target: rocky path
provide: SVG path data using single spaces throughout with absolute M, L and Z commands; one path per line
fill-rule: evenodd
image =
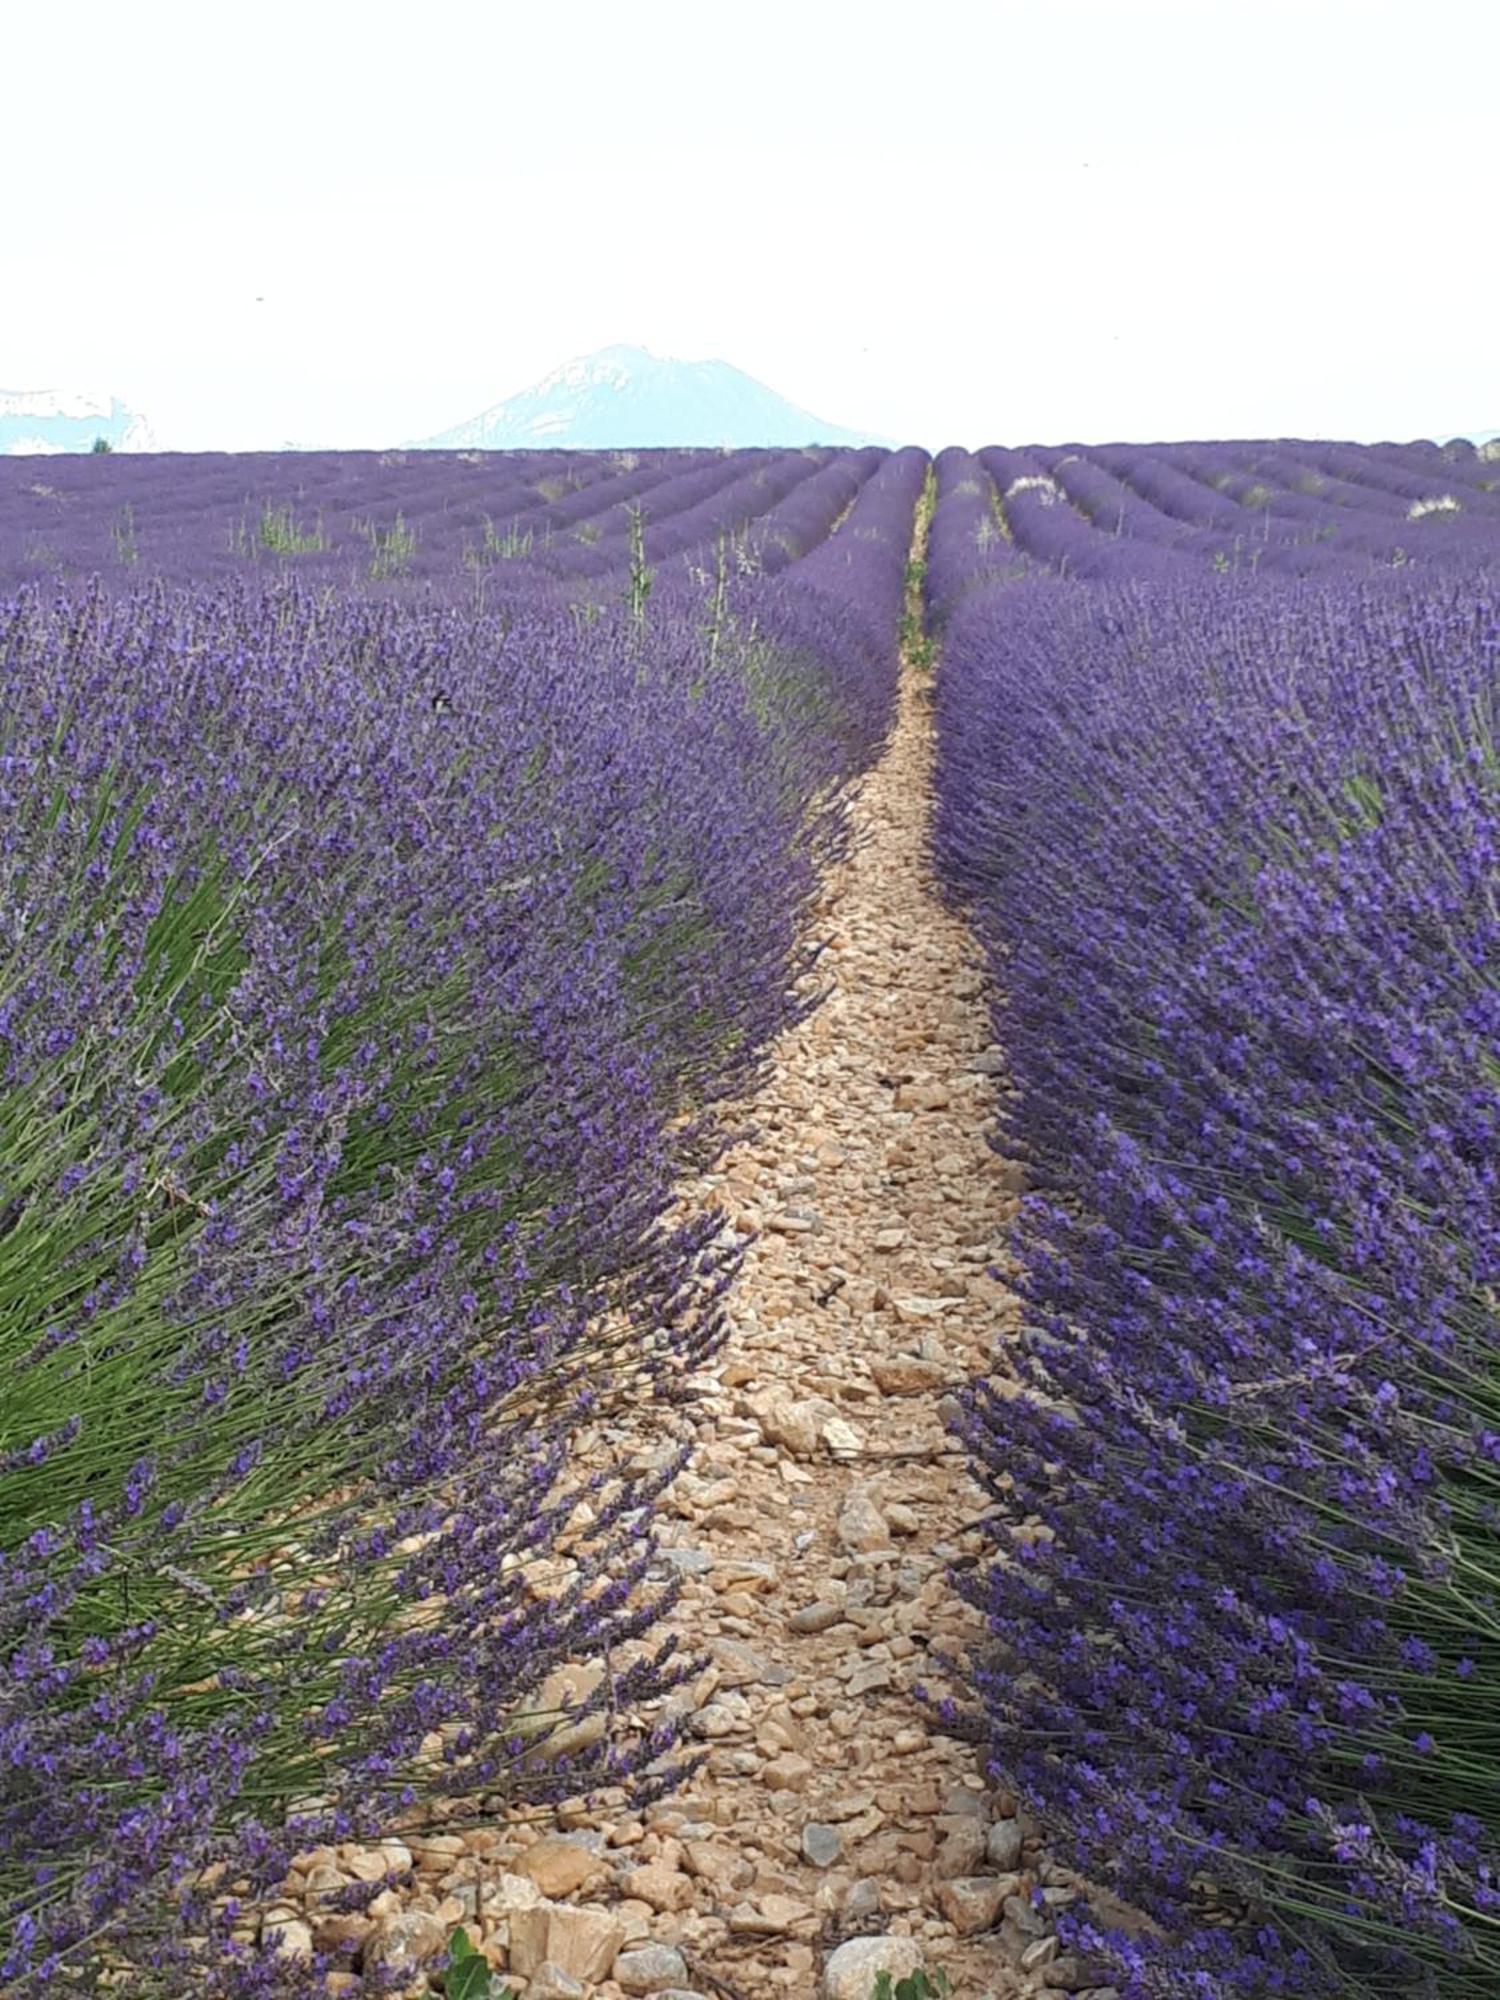
M 828 879 L 822 909 L 824 1005 L 785 1037 L 751 1121 L 759 1130 L 701 1188 L 754 1237 L 735 1296 L 733 1335 L 717 1366 L 722 1391 L 703 1414 L 694 1470 L 676 1489 L 672 1558 L 688 1569 L 682 1627 L 715 1656 L 694 1728 L 713 1748 L 694 1790 L 663 1805 L 653 1825 L 661 1901 L 674 1898 L 670 1928 L 691 1958 L 746 1998 L 820 1993 L 832 1957 L 832 2000 L 868 2000 L 876 1968 L 942 1967 L 961 1996 L 1009 1995 L 1036 1984 L 1053 1953 L 1017 1879 L 1036 1856 L 1028 1825 L 986 1792 L 970 1749 L 935 1730 L 912 1689 L 938 1685 L 929 1653 L 962 1646 L 968 1627 L 945 1572 L 981 1541 L 968 1527 L 983 1505 L 944 1429 L 946 1396 L 965 1375 L 991 1362 L 996 1329 L 1016 1319 L 1017 1306 L 991 1274 L 1013 1195 L 984 1137 L 999 1055 L 990 1045 L 980 972 L 968 933 L 940 901 L 927 862 L 933 740 L 928 677 L 907 671 L 894 738 L 853 804 L 853 853 Z M 886 1933 L 906 1946 L 837 1944 Z
M 1070 1879 L 1048 1864 L 1016 1803 L 986 1792 L 970 1748 L 945 1736 L 912 1690 L 941 1685 L 931 1654 L 962 1647 L 969 1629 L 946 1572 L 981 1542 L 970 1525 L 983 1505 L 944 1429 L 946 1397 L 969 1372 L 993 1364 L 993 1342 L 1019 1310 L 992 1272 L 1014 1195 L 984 1136 L 1000 1056 L 989 1044 L 980 972 L 966 931 L 940 902 L 926 863 L 933 746 L 928 679 L 914 668 L 904 674 L 898 729 L 853 803 L 853 851 L 829 876 L 818 918 L 827 1001 L 778 1045 L 767 1085 L 742 1120 L 753 1133 L 686 1197 L 720 1205 L 752 1240 L 731 1304 L 732 1334 L 691 1417 L 696 1458 L 665 1504 L 663 1557 L 686 1581 L 676 1621 L 690 1649 L 712 1660 L 691 1691 L 689 1731 L 708 1753 L 694 1781 L 635 1820 L 598 1806 L 562 1811 L 555 1825 L 407 1836 L 393 1847 L 323 1855 L 324 1877 L 415 1861 L 415 1883 L 354 1921 L 368 1927 L 364 1961 L 421 1973 L 461 1920 L 526 2000 L 608 2000 L 652 1992 L 682 2000 L 870 2000 L 877 1970 L 943 1969 L 961 2000 L 1000 2000 L 1086 1984 L 1051 1934 L 1046 1909 L 1072 1899 Z

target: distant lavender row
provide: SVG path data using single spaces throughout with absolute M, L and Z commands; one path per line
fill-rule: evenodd
M 926 477 L 927 455 L 913 448 L 884 455 L 877 469 L 863 484 L 833 533 L 773 578 L 741 578 L 728 592 L 738 620 L 778 657 L 819 664 L 833 687 L 844 685 L 858 693 L 842 701 L 847 758 L 863 764 L 875 755 L 893 720 L 905 590 L 916 511 Z
M 86 1986 L 100 1951 L 130 1961 L 140 1996 L 318 1994 L 331 1961 L 279 1966 L 230 1946 L 234 1909 L 200 1872 L 217 1861 L 259 1894 L 302 1846 L 379 1827 L 409 1800 L 439 1793 L 481 1811 L 619 1782 L 647 1795 L 671 1781 L 674 1729 L 646 1722 L 683 1669 L 649 1640 L 672 1586 L 654 1574 L 650 1504 L 668 1472 L 594 1479 L 587 1532 L 573 1522 L 567 1443 L 578 1422 L 674 1387 L 717 1337 L 726 1264 L 713 1224 L 665 1224 L 676 1176 L 712 1153 L 711 1104 L 750 1081 L 769 1037 L 796 1014 L 801 922 L 820 861 L 841 839 L 840 787 L 877 742 L 891 705 L 896 637 L 868 626 L 869 603 L 899 604 L 917 465 L 905 458 L 843 597 L 788 579 L 757 584 L 752 617 L 679 589 L 653 596 L 646 619 L 515 600 L 497 617 L 276 585 L 0 599 L 0 1316 L 7 1390 L 0 1457 L 0 1984 L 34 1999 Z M 551 1714 L 563 1665 L 608 1659 L 609 1673 L 583 1705 Z M 582 1718 L 586 1747 L 561 1756 L 548 1738 Z
M 987 447 L 975 455 L 954 449 L 939 454 L 926 592 L 930 616 L 939 627 L 976 588 L 1042 570 L 1083 582 L 1189 581 L 1206 570 L 1336 578 L 1415 566 L 1475 568 L 1500 561 L 1500 465 L 1474 455 L 1450 461 L 1435 448 L 1291 444 Z
M 935 503 L 929 537 L 924 593 L 929 619 L 939 629 L 962 598 L 982 584 L 1023 577 L 1032 565 L 1017 546 L 1002 511 L 991 472 L 974 455 L 955 446 L 940 453 L 935 462 Z
M 939 862 L 988 949 L 1014 1093 L 1000 1102 L 1001 1142 L 1032 1179 L 1019 1237 L 1028 1330 L 1014 1378 L 976 1387 L 960 1427 L 993 1506 L 994 1551 L 966 1585 L 991 1634 L 975 1680 L 992 1769 L 1041 1813 L 1063 1857 L 1160 1927 L 1074 1920 L 1075 1945 L 1128 2000 L 1484 1998 L 1500 1990 L 1500 1616 L 1493 1565 L 1500 1482 L 1496 1299 L 1500 1278 L 1500 913 L 1500 595 L 1493 580 L 1435 568 L 1421 579 L 1278 587 L 1241 578 L 1114 591 L 1038 581 L 970 596 L 949 623 L 940 678 Z
M 515 568 L 556 548 L 586 549 L 606 535 L 622 545 L 632 508 L 653 522 L 763 464 L 801 454 L 674 452 L 627 454 L 540 453 L 196 455 L 0 458 L 0 587 L 28 580 L 102 575 L 127 586 L 153 574 L 188 583 L 281 571 L 340 586 L 409 580 L 457 597 L 487 572 Z
M 542 558 L 542 567 L 561 577 L 579 577 L 617 572 L 631 561 L 631 536 L 640 533 L 640 555 L 653 566 L 732 536 L 785 503 L 786 497 L 829 477 L 848 479 L 849 454 L 829 461 L 833 454 L 798 450 L 772 454 L 736 454 L 712 480 L 685 477 L 672 482 L 674 505 L 626 518 L 614 534 L 596 546 L 552 551 Z
M 157 573 L 183 582 L 289 570 L 309 581 L 486 602 L 559 590 L 592 598 L 630 568 L 638 536 L 648 565 L 702 572 L 722 543 L 735 568 L 771 573 L 805 556 L 832 527 L 886 454 L 822 449 L 791 452 L 289 454 L 0 458 L 0 583 L 102 574 L 119 586 Z M 1216 444 L 995 447 L 941 453 L 927 601 L 937 623 L 973 588 L 1038 566 L 1080 579 L 1184 578 L 1200 567 L 1310 575 L 1493 558 L 1500 532 L 1500 465 L 1474 452 L 1426 445 L 1365 447 L 1291 440 Z

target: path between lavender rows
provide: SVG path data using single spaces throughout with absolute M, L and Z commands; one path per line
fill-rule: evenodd
M 893 738 L 853 800 L 851 854 L 830 872 L 815 919 L 824 1002 L 775 1046 L 765 1087 L 734 1119 L 753 1135 L 683 1193 L 686 1206 L 713 1202 L 754 1237 L 730 1301 L 731 1332 L 688 1419 L 695 1457 L 662 1506 L 664 1556 L 686 1579 L 670 1628 L 713 1662 L 691 1689 L 691 1730 L 710 1754 L 692 1783 L 636 1819 L 579 1805 L 542 1824 L 446 1834 L 409 1832 L 392 1848 L 325 1852 L 320 1865 L 376 1873 L 414 1858 L 412 1887 L 377 1900 L 364 1963 L 417 1964 L 462 1921 L 527 2000 L 643 1993 L 743 2000 L 789 1995 L 870 2000 L 876 1970 L 943 1969 L 959 2000 L 1003 2000 L 1086 1984 L 1031 1900 L 1071 1901 L 1073 1878 L 1044 1859 L 1030 1823 L 980 1778 L 975 1751 L 934 1727 L 912 1690 L 943 1687 L 930 1653 L 962 1649 L 973 1629 L 947 1571 L 983 1545 L 972 1524 L 985 1504 L 945 1428 L 945 1399 L 968 1374 L 993 1366 L 996 1337 L 1017 1324 L 1020 1306 L 992 1274 L 1015 1197 L 985 1137 L 996 1076 L 976 947 L 938 893 L 928 862 L 933 752 L 930 675 L 906 667 Z M 317 1865 L 293 1877 L 280 1921 L 301 1917 L 296 1890 Z

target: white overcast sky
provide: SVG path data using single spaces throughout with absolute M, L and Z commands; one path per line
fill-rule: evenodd
M 459 422 L 573 356 L 614 341 L 733 362 L 825 418 L 926 444 L 1265 435 L 1411 436 L 1500 427 L 1500 255 L 1496 248 L 1500 7 L 1492 0 L 825 0 L 482 0 L 255 0 L 231 7 L 214 0 L 22 0 L 0 25 L 0 388 L 111 389 L 147 416 L 164 446 L 387 445 Z

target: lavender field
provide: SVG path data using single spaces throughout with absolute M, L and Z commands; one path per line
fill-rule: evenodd
M 747 1234 L 680 1211 L 677 1189 L 718 1160 L 779 1039 L 818 1006 L 822 883 L 849 851 L 850 800 L 890 739 L 903 685 L 936 712 L 932 866 L 984 953 L 998 1062 L 979 1114 L 1029 1190 L 1006 1232 L 1023 1307 L 950 1419 L 984 1499 L 984 1554 L 951 1572 L 984 1633 L 941 1717 L 1077 1880 L 1046 1956 L 1023 1920 L 1042 1877 L 1011 1868 L 1016 1986 L 1121 1996 L 1488 1996 L 1500 1989 L 1500 1393 L 1495 1366 L 1500 1255 L 1500 461 L 1468 447 L 1275 441 L 1094 448 L 0 457 L 0 1548 L 0 1995 L 289 1996 L 430 1989 L 362 1951 L 383 1876 L 344 1886 L 322 1930 L 247 1926 L 305 1854 L 378 1837 L 434 1804 L 451 1830 L 610 1791 L 623 1818 L 674 1792 L 704 1756 L 680 1699 L 704 1664 L 662 1636 L 684 1577 L 659 1561 L 677 1432 L 725 1337 Z M 659 1411 L 656 1452 L 598 1455 L 601 1421 Z

